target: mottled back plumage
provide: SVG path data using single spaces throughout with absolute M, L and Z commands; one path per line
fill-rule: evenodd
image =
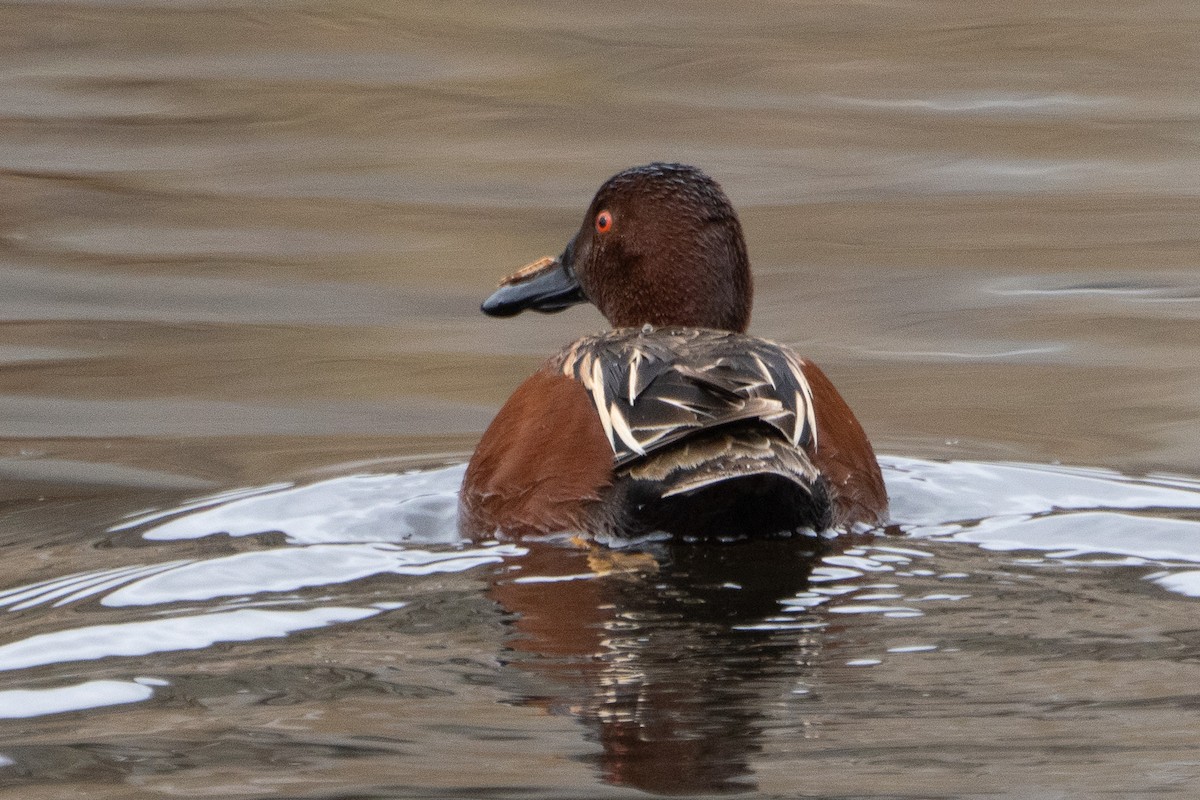
M 812 394 L 799 359 L 775 343 L 748 335 L 705 329 L 618 329 L 579 340 L 560 354 L 554 366 L 589 390 L 614 454 L 614 467 L 620 468 L 700 431 L 746 421 L 757 421 L 773 429 L 794 446 L 806 449 L 816 446 Z

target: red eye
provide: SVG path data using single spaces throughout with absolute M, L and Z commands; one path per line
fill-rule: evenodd
M 613 225 L 613 218 L 611 212 L 604 210 L 597 215 L 595 223 L 596 230 L 600 233 L 606 233 L 612 229 Z

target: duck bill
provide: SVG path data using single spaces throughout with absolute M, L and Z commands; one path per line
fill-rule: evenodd
M 524 267 L 502 280 L 497 290 L 482 303 L 481 310 L 487 315 L 497 317 L 510 317 L 527 310 L 549 313 L 559 312 L 570 306 L 587 301 L 573 273 L 564 266 L 563 259 L 544 257 Z

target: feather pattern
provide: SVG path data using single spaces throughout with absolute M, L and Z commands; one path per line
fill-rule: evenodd
M 757 337 L 708 329 L 655 329 L 649 327 L 618 329 L 582 339 L 558 356 L 554 366 L 589 389 L 614 455 L 614 467 L 621 468 L 696 432 L 746 420 L 757 420 L 777 430 L 786 441 L 805 449 L 816 446 L 815 420 L 811 388 L 803 373 L 804 363 L 785 347 Z

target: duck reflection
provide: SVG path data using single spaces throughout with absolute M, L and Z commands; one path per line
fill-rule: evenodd
M 662 794 L 725 793 L 754 790 L 750 763 L 769 724 L 799 725 L 796 708 L 786 708 L 820 642 L 801 617 L 781 620 L 781 601 L 807 589 L 812 568 L 832 547 L 828 539 L 795 538 L 722 544 L 662 544 L 638 551 L 584 550 L 547 543 L 529 544 L 531 551 L 513 571 L 496 577 L 491 596 L 514 614 L 510 653 L 515 664 L 544 678 L 545 692 L 524 699 L 553 711 L 573 713 L 592 729 L 602 749 L 598 765 L 606 782 Z M 770 717 L 782 707 L 789 716 Z

